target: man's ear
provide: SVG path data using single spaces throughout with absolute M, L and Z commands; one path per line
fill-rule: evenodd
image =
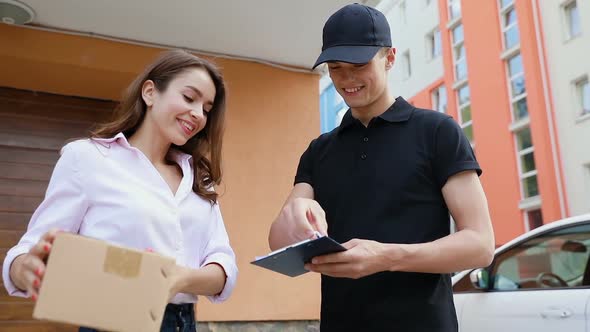
M 386 55 L 386 69 L 389 70 L 393 67 L 395 60 L 396 49 L 394 48 L 389 48 Z
M 141 92 L 142 94 L 142 98 L 147 106 L 150 107 L 153 105 L 156 93 L 155 83 L 151 80 L 147 80 L 143 83 Z

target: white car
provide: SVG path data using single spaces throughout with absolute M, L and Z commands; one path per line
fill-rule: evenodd
M 560 331 L 577 332 L 590 331 L 590 213 L 547 224 L 520 236 L 497 249 L 493 262 L 488 268 L 463 271 L 453 277 L 453 291 L 460 332 L 501 332 L 524 331 L 547 332 Z

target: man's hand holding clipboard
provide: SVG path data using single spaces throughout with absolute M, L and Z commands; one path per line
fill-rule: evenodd
M 274 251 L 264 256 L 257 257 L 250 263 L 288 276 L 293 277 L 309 272 L 305 267 L 305 264 L 309 263 L 313 257 L 344 251 L 347 249 L 331 238 L 316 231 L 314 234 L 314 238 L 301 241 Z

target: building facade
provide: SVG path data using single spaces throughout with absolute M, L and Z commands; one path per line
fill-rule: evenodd
M 393 43 L 396 50 L 396 62 L 388 77 L 393 94 L 403 96 L 416 106 L 447 113 L 457 121 L 470 141 L 484 172 L 481 178 L 487 196 L 498 246 L 520 234 L 548 222 L 590 211 L 590 152 L 585 143 L 590 141 L 590 89 L 588 85 L 589 62 L 582 60 L 590 56 L 590 29 L 584 20 L 590 17 L 590 3 L 577 0 L 545 1 L 535 0 L 394 0 L 382 2 L 376 7 L 386 14 L 391 26 Z M 322 105 L 322 113 L 330 112 Z M 339 105 L 340 113 L 345 106 Z
M 590 69 L 590 62 L 586 60 L 590 55 L 590 25 L 588 21 L 590 17 L 590 2 L 581 0 L 560 1 L 537 1 L 538 6 L 534 8 L 541 24 L 541 30 L 545 52 L 546 74 L 550 81 L 552 94 L 548 96 L 552 102 L 552 110 L 556 123 L 556 130 L 561 149 L 565 191 L 567 195 L 571 214 L 575 215 L 590 211 L 590 148 L 586 145 L 590 140 L 590 87 L 589 83 Z

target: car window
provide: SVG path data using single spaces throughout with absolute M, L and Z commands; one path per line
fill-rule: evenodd
M 590 224 L 583 224 L 539 235 L 497 256 L 493 265 L 491 273 L 492 289 L 499 290 L 535 289 L 542 288 L 565 288 L 590 286 L 590 268 L 586 271 L 590 254 Z

